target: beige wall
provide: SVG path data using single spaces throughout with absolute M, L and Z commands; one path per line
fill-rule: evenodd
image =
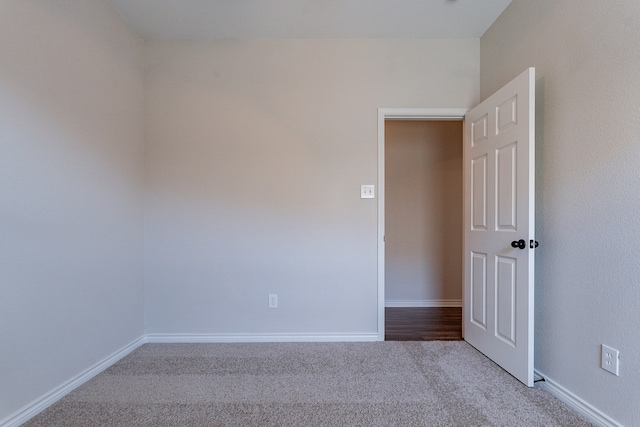
M 328 334 L 335 337 L 377 333 L 377 199 L 360 199 L 360 185 L 377 183 L 377 109 L 381 107 L 469 107 L 478 102 L 478 40 L 247 40 L 146 42 L 146 170 L 147 176 L 146 215 L 146 330 L 151 333 L 250 334 Z M 268 293 L 279 293 L 280 309 L 268 310 Z
M 640 195 L 640 119 L 640 2 L 633 0 L 610 2 L 595 0 L 532 1 L 515 0 L 481 39 L 481 93 L 484 98 L 529 66 L 536 66 L 536 176 L 537 184 L 536 233 L 541 245 L 536 252 L 536 288 L 535 367 L 567 390 L 623 425 L 640 425 L 638 394 L 640 379 L 640 330 L 638 323 L 640 308 L 640 281 L 638 273 L 640 254 Z M 620 377 L 600 369 L 600 346 L 603 342 L 621 351 Z
M 106 2 L 80 0 L 50 1 L 1 0 L 0 5 L 0 421 L 49 392 L 141 336 L 144 328 L 142 252 L 143 84 L 142 42 Z
M 385 125 L 385 288 L 387 304 L 422 305 L 460 304 L 462 295 L 462 121 L 402 121 L 388 120 Z

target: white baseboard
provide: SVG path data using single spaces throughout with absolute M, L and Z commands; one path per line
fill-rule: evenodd
M 280 334 L 147 334 L 146 339 L 148 343 L 241 343 L 264 342 L 363 342 L 378 341 L 378 333 L 346 334 L 306 334 L 282 333 Z
M 462 300 L 444 300 L 439 299 L 435 300 L 385 300 L 385 307 L 462 307 Z
M 538 376 L 544 379 L 544 382 L 540 385 L 556 397 L 597 425 L 604 427 L 622 427 L 624 426 L 613 419 L 565 388 L 542 373 L 535 369 L 534 375 Z
M 49 392 L 43 395 L 6 418 L 0 421 L 0 427 L 12 427 L 20 425 L 52 405 L 67 394 L 105 370 L 135 350 L 146 342 L 145 337 L 141 337 L 97 363 Z

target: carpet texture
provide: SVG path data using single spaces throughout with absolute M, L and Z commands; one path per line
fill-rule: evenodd
M 591 424 L 539 386 L 527 388 L 465 342 L 432 342 L 184 344 L 146 344 L 29 421 L 24 426 L 587 426 Z

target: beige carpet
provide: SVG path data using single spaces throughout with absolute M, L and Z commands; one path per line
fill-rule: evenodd
M 24 425 L 29 426 L 584 426 L 592 425 L 540 387 L 527 388 L 466 343 L 453 342 L 301 343 L 201 344 L 147 344 L 65 397 Z

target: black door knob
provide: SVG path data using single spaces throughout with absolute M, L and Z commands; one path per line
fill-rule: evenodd
M 511 242 L 511 246 L 514 248 L 525 249 L 526 245 L 526 243 L 524 239 L 520 239 L 520 240 Z

